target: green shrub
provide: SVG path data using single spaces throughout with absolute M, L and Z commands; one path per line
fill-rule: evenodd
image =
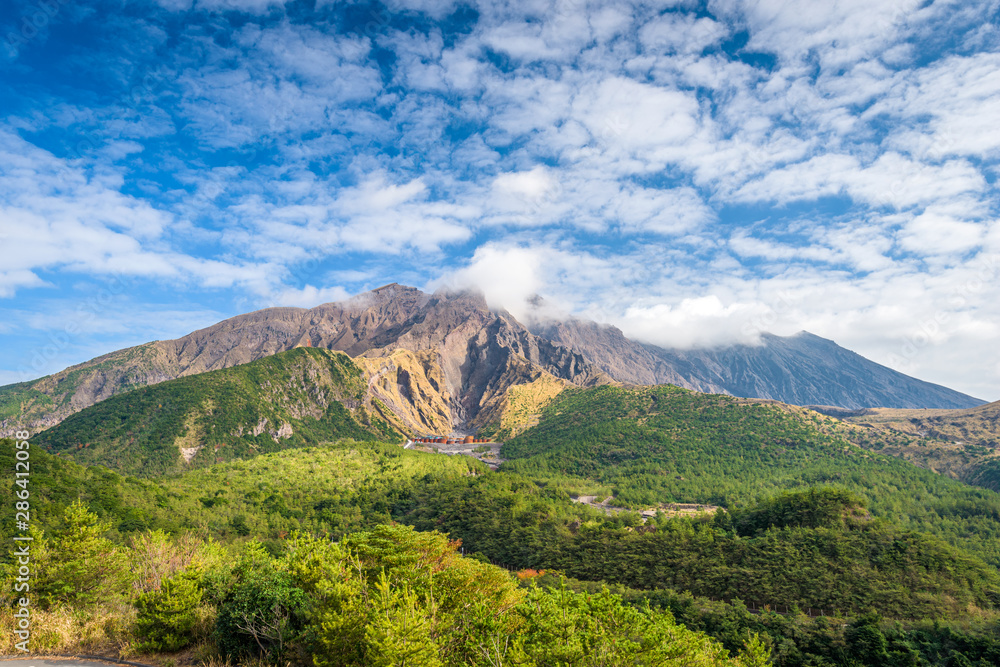
M 43 608 L 64 605 L 83 607 L 96 604 L 106 604 L 124 595 L 132 583 L 124 550 L 104 536 L 110 528 L 110 523 L 101 521 L 78 500 L 66 508 L 58 524 L 49 533 L 35 532 L 32 551 L 34 555 L 36 579 L 32 586 Z
M 248 544 L 234 570 L 232 586 L 220 605 L 215 623 L 214 638 L 219 649 L 225 655 L 238 660 L 256 657 L 279 661 L 288 654 L 295 639 L 302 633 L 301 615 L 306 602 L 305 593 L 294 584 L 292 576 L 281 566 L 281 562 L 273 560 L 261 544 L 253 542 Z
M 136 632 L 142 642 L 140 649 L 146 649 L 156 651 L 174 651 L 179 650 L 193 643 L 196 638 L 195 631 L 200 617 L 199 610 L 203 593 L 197 583 L 192 577 L 184 575 L 165 581 L 160 589 L 141 594 L 136 603 L 137 613 Z

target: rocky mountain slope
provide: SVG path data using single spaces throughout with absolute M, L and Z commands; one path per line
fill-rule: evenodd
M 424 405 L 423 412 L 405 417 L 416 429 L 473 431 L 492 421 L 508 388 L 537 380 L 541 373 L 577 386 L 594 386 L 616 381 L 634 384 L 673 384 L 699 391 L 778 400 L 788 403 L 833 405 L 842 407 L 969 408 L 984 401 L 900 374 L 809 333 L 788 337 L 765 335 L 761 346 L 742 345 L 702 350 L 669 350 L 630 340 L 615 328 L 577 320 L 525 326 L 503 310 L 491 310 L 481 295 L 465 292 L 424 293 L 414 288 L 392 284 L 338 303 L 324 304 L 313 309 L 271 308 L 235 317 L 175 340 L 158 341 L 112 353 L 31 382 L 0 387 L 0 437 L 22 428 L 37 433 L 96 403 L 123 392 L 177 378 L 240 365 L 298 347 L 313 347 L 346 352 L 375 374 L 383 398 L 404 414 L 415 404 Z M 414 393 L 435 397 L 431 403 L 413 400 Z
M 85 464 L 100 464 L 129 474 L 149 476 L 297 447 L 348 438 L 402 442 L 398 419 L 382 407 L 370 392 L 366 374 L 344 354 L 330 351 L 298 348 L 234 367 L 171 380 L 117 395 L 78 412 L 31 439 L 35 446 L 67 456 Z
M 691 350 L 666 349 L 630 340 L 617 328 L 579 320 L 544 322 L 531 327 L 536 334 L 576 350 L 618 381 L 637 384 L 672 384 L 707 393 L 724 393 L 736 396 L 771 399 L 797 405 L 830 405 L 853 409 L 871 407 L 959 409 L 980 406 L 984 401 L 938 385 L 913 378 L 871 361 L 830 341 L 806 332 L 786 337 L 764 334 L 760 346 L 743 345 Z
M 73 414 L 55 426 L 33 436 L 34 445 L 85 464 L 100 464 L 132 475 L 153 476 L 276 451 L 349 439 L 401 443 L 410 436 L 448 433 L 453 430 L 451 403 L 443 372 L 433 353 L 398 349 L 383 357 L 350 359 L 345 353 L 301 346 L 241 365 L 170 380 L 116 395 Z M 517 357 L 502 373 L 486 382 L 488 399 L 477 411 L 475 419 L 524 429 L 550 399 L 570 384 Z
M 120 393 L 172 379 L 240 365 L 300 346 L 342 351 L 351 356 L 371 359 L 365 366 L 380 375 L 386 398 L 404 398 L 399 407 L 408 402 L 407 393 L 422 390 L 415 378 L 422 375 L 437 397 L 436 418 L 425 415 L 427 428 L 441 431 L 477 429 L 499 408 L 498 397 L 510 386 L 533 380 L 542 372 L 581 386 L 609 383 L 612 379 L 574 351 L 534 335 L 506 312 L 490 310 L 481 294 L 441 292 L 429 295 L 416 289 L 392 284 L 339 303 L 325 304 L 312 309 L 271 308 L 232 318 L 175 340 L 159 341 L 112 353 L 38 380 L 0 388 L 0 435 L 9 435 L 21 427 L 36 432 L 49 428 L 82 409 Z

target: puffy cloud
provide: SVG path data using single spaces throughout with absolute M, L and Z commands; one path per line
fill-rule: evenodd
M 300 289 L 288 288 L 279 289 L 266 297 L 269 302 L 276 306 L 294 306 L 306 308 L 311 308 L 320 304 L 345 300 L 351 295 L 343 288 L 339 286 L 334 286 L 318 288 L 312 285 L 307 285 Z
M 747 48 L 758 52 L 777 53 L 786 63 L 795 64 L 815 56 L 825 68 L 835 68 L 856 63 L 893 45 L 905 31 L 909 21 L 916 20 L 921 0 L 899 0 L 889 3 L 870 2 L 866 0 L 841 0 L 829 3 L 816 3 L 809 0 L 754 0 L 750 2 L 738 2 L 734 0 L 715 0 L 709 4 L 718 14 L 745 22 L 750 34 Z
M 963 253 L 978 247 L 981 243 L 986 230 L 984 225 L 955 219 L 950 216 L 941 214 L 931 208 L 914 218 L 904 226 L 899 236 L 899 244 L 906 249 L 924 256 L 943 254 Z
M 756 304 L 736 303 L 725 305 L 717 295 L 708 295 L 703 297 L 685 298 L 673 306 L 669 304 L 635 305 L 628 308 L 621 317 L 618 324 L 626 335 L 662 346 L 686 349 L 697 347 L 713 347 L 737 342 L 756 343 L 761 332 L 749 325 L 755 315 L 763 315 L 764 309 Z
M 884 113 L 900 120 L 900 130 L 894 133 L 893 141 L 897 146 L 925 159 L 940 160 L 950 156 L 996 157 L 1000 144 L 1000 112 L 995 101 L 1000 95 L 1000 54 L 994 52 L 962 56 L 953 56 L 920 69 L 901 72 L 896 78 L 894 93 L 875 104 L 869 114 Z
M 657 17 L 643 25 L 639 31 L 639 40 L 646 51 L 677 53 L 699 53 L 707 47 L 716 44 L 729 34 L 728 26 L 708 18 L 698 18 L 684 14 L 669 13 Z
M 634 335 L 673 346 L 751 340 L 761 331 L 813 330 L 885 362 L 894 353 L 913 372 L 966 387 L 1000 387 L 997 354 L 981 344 L 1000 324 L 989 281 L 969 266 L 1000 251 L 995 184 L 998 154 L 996 0 L 980 3 L 771 0 L 711 0 L 708 17 L 685 2 L 545 1 L 475 3 L 392 0 L 371 15 L 345 20 L 344 5 L 320 1 L 306 18 L 281 0 L 158 0 L 163 9 L 192 13 L 178 26 L 144 3 L 112 18 L 67 11 L 64 19 L 101 38 L 42 60 L 13 55 L 12 77 L 32 77 L 0 136 L 0 225 L 5 263 L 0 270 L 0 295 L 15 300 L 38 289 L 64 290 L 73 276 L 124 274 L 252 308 L 272 301 L 308 305 L 393 279 L 426 285 L 450 280 L 483 288 L 493 302 L 528 317 L 537 293 L 556 309 L 618 324 Z M 89 151 L 66 150 L 82 137 L 94 137 Z M 71 80 L 63 72 L 98 72 Z M 112 58 L 103 43 L 123 47 Z
M 775 200 L 781 202 L 844 195 L 876 207 L 890 206 L 900 210 L 985 190 L 986 181 L 981 173 L 967 161 L 954 160 L 938 165 L 917 162 L 895 153 L 890 152 L 882 155 L 866 166 L 857 156 L 831 153 L 815 156 L 805 161 L 770 171 L 759 179 L 747 183 L 734 193 L 735 200 L 762 201 Z
M 0 233 L 3 237 L 4 270 L 0 282 L 0 291 L 11 297 L 19 287 L 37 287 L 49 284 L 38 273 L 59 270 L 87 274 L 140 276 L 224 287 L 260 282 L 267 267 L 233 263 L 178 253 L 166 241 L 173 218 L 169 213 L 155 208 L 149 202 L 120 193 L 121 182 L 115 174 L 98 171 L 90 174 L 36 147 L 9 131 L 0 130 Z
M 478 248 L 468 266 L 453 272 L 432 283 L 431 287 L 446 286 L 456 289 L 469 289 L 482 292 L 491 307 L 508 310 L 517 318 L 527 321 L 532 312 L 532 303 L 548 282 L 543 272 L 551 260 L 550 249 L 534 247 L 505 247 L 489 245 Z

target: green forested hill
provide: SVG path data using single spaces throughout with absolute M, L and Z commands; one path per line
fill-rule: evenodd
M 763 631 L 785 667 L 850 664 L 877 665 L 897 663 L 828 661 L 824 656 L 853 652 L 853 642 L 865 645 L 846 622 L 792 616 L 786 621 L 748 616 L 740 601 L 790 610 L 821 609 L 851 617 L 873 611 L 909 623 L 925 618 L 992 624 L 1000 617 L 1000 579 L 995 568 L 931 535 L 899 529 L 889 517 L 873 519 L 858 496 L 840 488 L 826 487 L 775 494 L 716 515 L 691 518 L 657 517 L 643 524 L 635 512 L 608 516 L 594 508 L 572 502 L 562 485 L 507 472 L 492 472 L 474 459 L 403 450 L 395 444 L 348 442 L 276 452 L 154 479 L 133 479 L 96 466 L 86 468 L 36 449 L 31 450 L 33 524 L 57 541 L 72 527 L 63 516 L 76 498 L 110 526 L 106 536 L 134 551 L 156 539 L 147 530 L 166 530 L 181 547 L 192 539 L 212 539 L 235 547 L 249 540 L 260 539 L 272 555 L 287 552 L 296 533 L 343 541 L 358 531 L 394 523 L 410 524 L 420 531 L 439 531 L 461 541 L 461 551 L 510 568 L 556 569 L 599 588 L 603 582 L 629 589 L 639 604 L 645 599 L 683 615 L 686 624 L 708 630 L 736 650 L 747 640 L 747 630 Z M 1000 643 L 982 634 L 968 635 L 935 625 L 923 644 L 916 644 L 912 632 L 897 625 L 895 635 L 914 655 L 955 645 L 970 656 L 995 654 Z M 2 441 L 1 466 L 13 467 L 14 452 L 11 441 Z M 203 584 L 222 602 L 230 593 L 217 580 Z M 881 632 L 877 618 L 867 616 L 856 622 L 870 633 Z M 15 488 L 8 477 L 0 502 L 13 506 Z M 697 603 L 685 591 L 706 598 Z M 708 604 L 707 598 L 733 602 Z M 915 661 L 904 664 L 953 664 Z
M 125 476 L 100 466 L 86 467 L 31 447 L 29 488 L 34 522 L 40 527 L 54 526 L 65 509 L 78 499 L 112 528 L 112 534 L 122 539 L 140 530 L 157 529 L 175 533 L 192 531 L 226 541 L 251 536 L 268 541 L 297 530 L 339 536 L 351 529 L 388 522 L 399 496 L 412 494 L 413 487 L 488 473 L 486 466 L 471 458 L 439 456 L 406 450 L 394 444 L 345 440 L 337 444 L 295 449 L 229 462 L 151 480 Z M 13 470 L 16 456 L 12 440 L 0 440 L 0 468 Z M 13 476 L 2 477 L 3 501 L 14 507 Z M 11 521 L 0 527 L 5 536 L 13 529 Z
M 866 497 L 869 511 L 903 529 L 930 533 L 1000 566 L 1000 493 L 966 485 L 907 463 L 851 444 L 826 417 L 813 412 L 719 395 L 700 394 L 669 386 L 632 389 L 611 387 L 564 391 L 545 409 L 539 424 L 508 442 L 500 454 L 510 459 L 502 469 L 567 489 L 614 493 L 617 504 L 644 508 L 662 502 L 702 502 L 736 508 L 784 491 L 831 484 Z
M 338 538 L 350 532 L 397 520 L 424 530 L 440 530 L 462 540 L 466 548 L 508 568 L 558 569 L 580 579 L 616 583 L 642 590 L 673 589 L 721 599 L 742 599 L 763 604 L 820 608 L 852 614 L 872 609 L 895 618 L 958 617 L 972 609 L 987 610 L 1000 605 L 1000 578 L 993 567 L 929 535 L 901 530 L 887 520 L 872 520 L 857 497 L 837 489 L 820 489 L 771 498 L 744 508 L 696 519 L 657 518 L 643 525 L 634 513 L 608 517 L 596 509 L 572 502 L 565 492 L 513 473 L 493 473 L 474 459 L 412 452 L 387 444 L 350 442 L 274 453 L 154 480 L 134 480 L 96 467 L 86 468 L 34 451 L 33 492 L 41 526 L 49 525 L 68 504 L 79 497 L 122 536 L 149 528 L 214 536 L 225 541 L 255 537 L 276 544 L 297 531 Z
M 298 348 L 240 366 L 177 379 L 114 396 L 84 410 L 32 438 L 32 444 L 89 465 L 95 463 L 133 475 L 152 476 L 192 466 L 200 466 L 343 438 L 399 440 L 396 430 L 365 407 L 366 380 L 361 370 L 345 354 L 310 348 Z
M 76 455 L 123 466 L 145 464 L 193 435 L 233 452 L 233 461 L 204 460 L 183 471 L 164 464 L 158 476 L 140 479 L 69 461 L 53 440 L 31 440 L 33 523 L 57 539 L 72 528 L 75 500 L 108 524 L 104 537 L 135 550 L 157 529 L 181 539 L 213 540 L 233 548 L 258 539 L 269 558 L 295 550 L 296 535 L 316 536 L 323 543 L 395 523 L 447 534 L 458 551 L 509 569 L 556 570 L 594 588 L 607 583 L 629 592 L 635 601 L 668 607 L 737 650 L 748 637 L 747 629 L 764 632 L 782 667 L 917 665 L 966 665 L 952 654 L 988 661 L 999 652 L 995 629 L 1000 613 L 1000 494 L 966 485 L 858 446 L 836 422 L 813 412 L 770 403 L 693 393 L 675 387 L 566 389 L 545 408 L 537 424 L 504 445 L 507 462 L 496 473 L 471 458 L 409 451 L 391 443 L 370 442 L 370 433 L 390 430 L 362 417 L 364 382 L 358 369 L 344 356 L 304 348 L 244 366 L 135 391 L 91 408 L 114 407 L 91 424 L 68 421 L 49 432 L 68 446 L 88 431 L 100 436 L 99 444 L 71 450 Z M 707 502 L 726 508 L 718 513 L 680 519 L 661 514 L 645 521 L 633 510 L 612 515 L 571 499 L 583 491 L 616 496 L 615 505 L 639 509 L 670 502 Z M 268 433 L 233 435 L 242 427 L 263 421 L 290 424 L 294 435 L 277 443 Z M 788 610 L 787 621 L 753 619 L 742 603 Z M 795 611 L 810 609 L 843 616 L 829 621 L 808 619 Z M 957 625 L 916 631 L 923 619 L 944 619 Z M 4 440 L 0 464 L 13 468 L 15 450 Z M 0 502 L 13 506 L 15 489 L 9 476 Z M 171 430 L 169 415 L 183 417 L 185 428 Z M 875 613 L 900 622 L 891 633 Z M 319 417 L 306 414 L 304 406 L 326 405 Z M 218 592 L 215 603 L 222 614 L 229 592 Z

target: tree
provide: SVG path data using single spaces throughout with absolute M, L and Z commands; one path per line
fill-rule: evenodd
M 104 536 L 110 527 L 109 523 L 102 522 L 78 500 L 66 508 L 60 522 L 48 537 L 39 533 L 37 555 L 35 589 L 43 608 L 58 605 L 83 606 L 106 603 L 125 594 L 132 582 L 125 552 Z
M 393 587 L 383 571 L 374 587 L 373 610 L 371 620 L 365 630 L 365 639 L 368 646 L 367 663 L 373 667 L 445 667 L 439 656 L 440 648 L 435 638 L 437 634 L 434 600 L 429 596 L 421 601 L 409 586 Z
M 195 630 L 200 619 L 199 606 L 202 600 L 202 591 L 193 577 L 182 575 L 163 582 L 159 589 L 140 594 L 136 602 L 137 615 L 136 631 L 142 641 L 141 648 L 156 651 L 177 651 L 187 646 L 195 640 Z
M 646 665 L 662 667 L 707 667 L 738 666 L 755 667 L 766 665 L 768 656 L 758 640 L 752 640 L 745 655 L 733 660 L 721 645 L 703 634 L 691 631 L 675 622 L 669 612 L 629 606 L 618 596 L 605 589 L 598 595 L 570 592 L 563 583 L 558 589 L 546 590 L 535 586 L 517 611 L 524 620 L 522 650 L 529 663 L 539 667 L 560 667 L 564 665 L 604 667 Z
M 251 542 L 245 548 L 234 570 L 231 588 L 219 607 L 214 634 L 219 649 L 226 655 L 237 659 L 257 656 L 273 660 L 282 660 L 287 654 L 292 644 L 302 633 L 302 613 L 306 603 L 306 597 L 302 589 L 296 586 L 292 576 L 282 562 L 271 558 L 260 543 Z

